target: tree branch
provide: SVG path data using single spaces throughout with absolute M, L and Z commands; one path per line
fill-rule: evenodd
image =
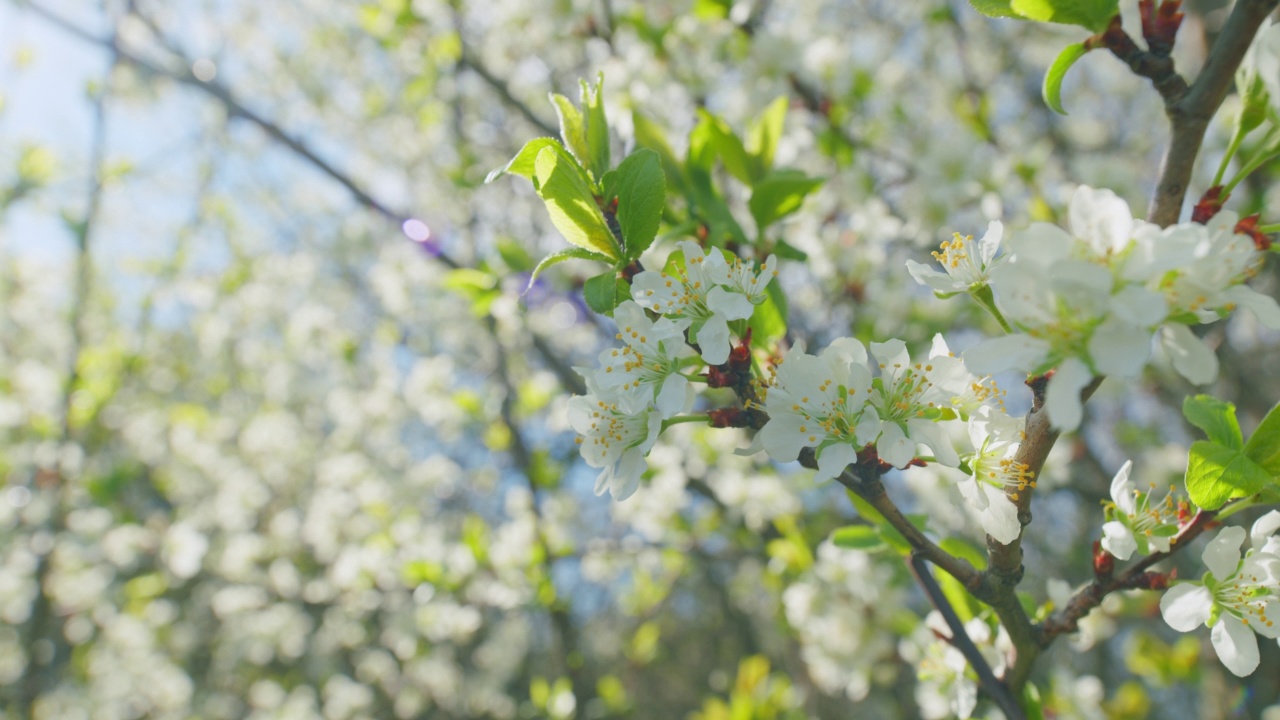
M 946 622 L 952 633 L 951 644 L 958 649 L 978 676 L 981 687 L 987 692 L 1009 720 L 1022 720 L 1027 717 L 1007 686 L 995 676 L 989 664 L 969 636 L 963 624 L 926 565 L 926 558 L 918 551 L 910 554 L 909 564 L 917 581 Z
M 1153 553 L 1135 564 L 1123 573 L 1095 580 L 1075 594 L 1065 607 L 1056 611 L 1037 628 L 1038 642 L 1042 648 L 1047 647 L 1059 635 L 1076 631 L 1080 620 L 1089 614 L 1110 593 L 1118 590 L 1142 588 L 1152 589 L 1152 579 L 1148 572 L 1151 567 L 1181 550 L 1193 540 L 1212 527 L 1217 512 L 1201 510 L 1171 541 L 1170 551 Z
M 1034 627 L 1016 595 L 1016 588 L 1023 575 L 1022 533 L 1007 546 L 987 536 L 989 567 L 982 575 L 980 588 L 974 595 L 992 605 L 1014 644 L 1014 659 L 1005 677 L 1014 695 L 1019 694 L 1030 673 L 1031 667 L 1040 650 Z M 1042 376 L 1029 382 L 1033 391 L 1033 406 L 1027 417 L 1024 438 L 1015 456 L 1015 462 L 1022 464 L 1031 477 L 1038 477 L 1059 435 L 1052 427 L 1044 405 L 1044 394 L 1048 379 Z M 1020 490 L 1009 490 L 1008 497 L 1017 507 L 1019 521 L 1024 528 L 1032 521 L 1030 506 L 1035 484 Z M 1097 377 L 1081 391 L 1081 402 L 1087 401 L 1101 384 L 1103 378 Z
M 1171 138 L 1162 161 L 1161 174 L 1148 213 L 1148 220 L 1163 227 L 1178 222 L 1196 159 L 1208 125 L 1232 86 L 1235 72 L 1265 18 L 1280 4 L 1280 0 L 1238 0 L 1209 53 L 1200 74 L 1185 92 L 1165 99 L 1166 114 L 1171 124 Z

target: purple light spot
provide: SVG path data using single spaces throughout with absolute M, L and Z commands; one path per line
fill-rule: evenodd
M 431 236 L 431 232 L 428 226 L 423 221 L 412 218 L 407 220 L 403 223 L 402 230 L 407 237 L 415 242 L 424 243 L 428 241 Z

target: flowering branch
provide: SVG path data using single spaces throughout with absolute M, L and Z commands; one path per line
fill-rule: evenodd
M 1168 578 L 1161 574 L 1149 572 L 1150 568 L 1159 562 L 1170 557 L 1212 527 L 1218 512 L 1201 510 L 1193 518 L 1171 541 L 1171 548 L 1166 552 L 1157 552 L 1147 556 L 1119 575 L 1099 576 L 1091 583 L 1076 593 L 1065 607 L 1057 611 L 1037 627 L 1038 641 L 1042 648 L 1046 647 L 1059 635 L 1076 631 L 1080 620 L 1098 606 L 1107 595 L 1118 590 L 1133 589 L 1158 589 L 1167 583 Z

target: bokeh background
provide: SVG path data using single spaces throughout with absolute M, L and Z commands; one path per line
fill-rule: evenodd
M 980 235 L 993 218 L 1013 227 L 1059 216 L 1076 183 L 1115 188 L 1142 216 L 1166 132 L 1158 96 L 1111 57 L 1094 53 L 1074 68 L 1065 85 L 1066 117 L 1043 107 L 1039 81 L 1058 50 L 1084 31 L 983 19 L 962 0 L 661 0 L 290 0 L 4 0 L 0 11 L 0 719 L 625 718 L 937 718 L 944 691 L 916 677 L 933 635 L 921 623 L 928 609 L 897 554 L 835 548 L 830 532 L 860 520 L 838 485 L 814 485 L 808 471 L 733 455 L 746 436 L 683 425 L 663 435 L 641 490 L 624 504 L 596 497 L 564 416 L 566 402 L 614 330 L 580 301 L 588 265 L 560 264 L 524 293 L 535 260 L 564 245 L 526 182 L 482 180 L 531 138 L 555 133 L 549 90 L 576 97 L 578 81 L 603 72 L 616 158 L 633 144 L 633 112 L 659 123 L 679 153 L 701 107 L 740 130 L 779 95 L 791 104 L 776 162 L 827 180 L 776 233 L 809 257 L 782 265 L 794 338 L 816 348 L 841 335 L 924 344 L 939 329 L 961 350 L 990 330 L 975 309 L 922 292 L 903 269 L 955 232 Z M 1116 596 L 1042 660 L 1033 679 L 1056 718 L 1268 718 L 1279 717 L 1280 649 L 1264 640 L 1262 669 L 1242 680 L 1221 669 L 1204 632 L 1179 637 L 1160 621 L 1155 592 Z M 1141 480 L 1178 482 L 1193 435 L 1176 410 L 1190 389 L 1159 357 L 1141 384 L 1102 386 L 1082 432 L 1059 443 L 1036 497 L 1023 589 L 1034 604 L 1051 602 L 1051 590 L 1085 582 L 1111 475 L 1130 457 Z M 1247 432 L 1280 396 L 1277 339 L 1244 316 L 1206 327 L 1224 368 L 1212 392 L 1237 403 Z M 890 494 L 957 544 L 981 548 L 982 534 L 946 477 L 927 468 L 890 476 Z M 1223 2 L 1188 2 L 1176 60 L 1193 73 L 1224 16 Z M 1280 207 L 1280 191 L 1264 171 L 1232 203 L 1240 211 Z M 1226 120 L 1212 128 L 1194 194 L 1207 185 L 1230 128 Z M 1270 266 L 1257 286 L 1275 292 Z

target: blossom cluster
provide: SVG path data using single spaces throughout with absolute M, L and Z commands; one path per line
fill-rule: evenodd
M 1204 625 L 1211 627 L 1211 640 L 1220 660 L 1234 674 L 1241 677 L 1251 674 L 1258 666 L 1260 657 L 1255 634 L 1271 639 L 1280 638 L 1280 626 L 1275 622 L 1280 616 L 1280 538 L 1275 534 L 1280 528 L 1280 511 L 1273 510 L 1256 520 L 1247 536 L 1249 546 L 1241 557 L 1240 551 L 1246 540 L 1246 530 L 1237 526 L 1225 528 L 1207 545 L 1201 558 L 1209 570 L 1201 580 L 1179 583 L 1170 588 L 1161 600 L 1161 612 L 1166 622 L 1177 631 L 1188 632 Z
M 690 409 L 696 396 L 690 380 L 703 365 L 721 365 L 729 359 L 731 340 L 729 322 L 749 320 L 756 306 L 764 302 L 766 287 L 776 273 L 777 258 L 770 256 L 758 268 L 735 258 L 732 266 L 718 249 L 707 253 L 697 244 L 686 241 L 678 244 L 685 264 L 675 272 L 643 271 L 632 282 L 632 300 L 622 302 L 613 313 L 621 346 L 601 351 L 597 370 L 582 370 L 589 394 L 572 398 L 568 407 L 570 425 L 579 435 L 580 451 L 589 466 L 601 469 L 595 488 L 598 495 L 608 489 L 615 500 L 623 500 L 634 494 L 645 467 L 644 458 L 655 444 L 664 422 Z M 651 320 L 648 309 L 659 317 Z
M 1077 428 L 1083 415 L 1079 392 L 1097 375 L 1136 378 L 1150 358 L 1154 338 L 1160 339 L 1176 370 L 1193 383 L 1206 384 L 1217 376 L 1217 361 L 1213 352 L 1187 326 L 1212 321 L 1240 306 L 1250 309 L 1265 326 L 1280 329 L 1280 304 L 1242 284 L 1258 271 L 1261 254 L 1249 235 L 1236 232 L 1237 216 L 1224 210 L 1206 224 L 1182 223 L 1165 229 L 1134 218 L 1127 203 L 1112 192 L 1080 186 L 1070 200 L 1066 229 L 1039 222 L 1006 238 L 1003 226 L 994 222 L 976 248 L 967 236 L 946 242 L 938 254 L 943 273 L 913 262 L 908 268 L 917 281 L 944 296 L 966 291 L 984 304 L 993 295 L 996 310 L 1010 333 L 984 342 L 964 353 L 965 362 L 972 372 L 993 374 L 1015 369 L 1038 374 L 1054 370 L 1046 391 L 1046 404 L 1053 426 L 1067 431 Z M 1003 241 L 1004 255 L 996 254 Z

